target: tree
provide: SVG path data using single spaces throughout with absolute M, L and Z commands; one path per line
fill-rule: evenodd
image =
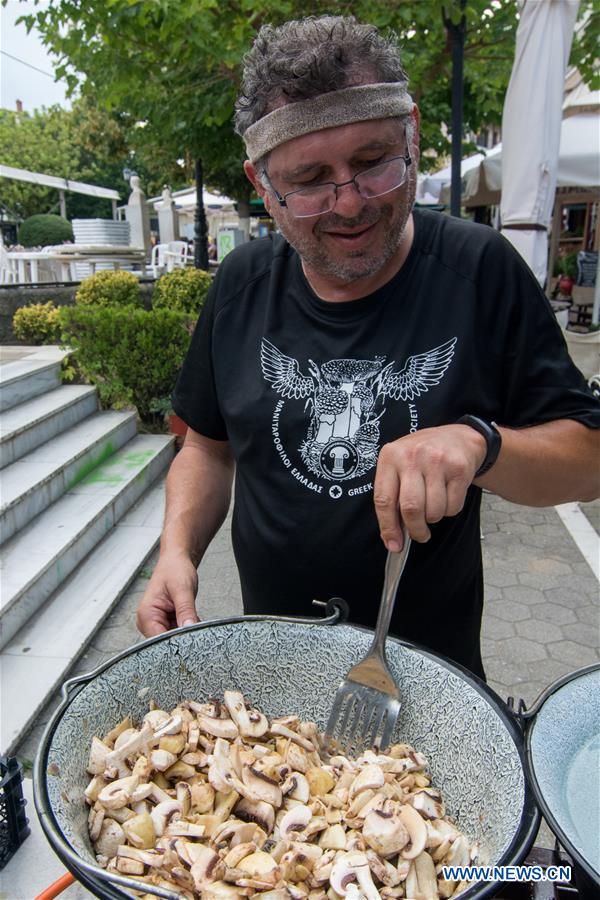
M 14 167 L 85 182 L 118 190 L 126 200 L 127 188 L 122 175 L 125 166 L 136 170 L 151 193 L 159 193 L 167 180 L 176 187 L 185 184 L 189 178 L 184 167 L 177 164 L 171 157 L 150 156 L 132 148 L 135 123 L 124 113 L 109 114 L 84 99 L 77 99 L 70 110 L 55 106 L 30 113 L 0 110 L 0 162 Z M 24 218 L 37 213 L 57 212 L 59 207 L 58 192 L 54 189 L 19 181 L 2 179 L 2 201 L 6 208 Z M 110 211 L 109 201 L 74 193 L 66 192 L 68 218 L 106 216 Z
M 240 169 L 244 151 L 231 126 L 234 99 L 239 85 L 241 61 L 260 25 L 331 11 L 331 4 L 315 0 L 309 5 L 292 0 L 235 0 L 227 3 L 214 0 L 104 0 L 56 0 L 51 6 L 23 18 L 30 27 L 35 23 L 48 47 L 62 60 L 56 74 L 66 79 L 72 91 L 79 86 L 86 97 L 145 124 L 136 134 L 147 152 L 160 152 L 173 160 L 183 159 L 187 173 L 191 175 L 195 158 L 202 157 L 208 184 L 245 202 L 249 195 Z M 460 0 L 347 0 L 336 5 L 336 12 L 355 15 L 357 19 L 395 30 L 401 38 L 405 64 L 411 80 L 411 90 L 422 111 L 423 168 L 436 163 L 427 157 L 448 153 L 449 144 L 445 124 L 450 123 L 450 89 L 451 57 L 450 42 L 443 23 L 444 15 L 458 22 L 462 11 Z M 484 124 L 500 122 L 503 99 L 512 66 L 517 18 L 517 0 L 466 0 L 464 129 L 478 131 Z M 582 0 L 579 20 L 586 22 L 573 46 L 572 61 L 579 65 L 585 79 L 591 83 L 598 36 L 598 14 L 594 15 L 593 0 Z

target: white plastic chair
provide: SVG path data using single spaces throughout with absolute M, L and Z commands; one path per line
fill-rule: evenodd
M 165 253 L 168 249 L 169 244 L 157 244 L 152 248 L 151 261 L 151 267 L 154 279 L 159 278 L 165 271 L 166 266 L 165 259 Z
M 167 272 L 171 272 L 176 268 L 184 268 L 190 259 L 187 241 L 173 241 L 166 244 L 167 248 L 164 255 Z
M 3 245 L 0 242 L 0 284 L 14 284 L 18 282 L 16 267 L 12 260 L 9 258 L 8 253 Z

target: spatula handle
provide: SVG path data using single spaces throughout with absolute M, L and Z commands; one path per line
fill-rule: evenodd
M 411 544 L 411 540 L 404 525 L 402 525 L 403 537 L 403 548 L 398 552 L 388 552 L 385 569 L 384 583 L 373 643 L 368 655 L 377 652 L 385 655 L 385 644 L 393 611 L 398 587 L 407 559 Z

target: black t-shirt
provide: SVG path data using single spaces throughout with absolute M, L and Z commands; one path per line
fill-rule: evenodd
M 568 417 L 595 428 L 600 425 L 599 407 L 570 359 L 551 308 L 528 268 L 506 240 L 491 229 L 426 211 L 415 210 L 415 239 L 403 267 L 389 283 L 364 299 L 334 303 L 320 300 L 310 288 L 296 253 L 280 235 L 245 244 L 230 254 L 220 267 L 172 398 L 175 411 L 196 431 L 212 439 L 229 441 L 237 464 L 232 535 L 246 613 L 314 616 L 313 598 L 343 597 L 350 605 L 350 620 L 373 627 L 379 604 L 386 552 L 379 536 L 372 491 L 378 452 L 382 445 L 417 429 L 451 423 L 467 413 L 508 426 L 525 426 Z M 480 490 L 471 486 L 462 513 L 433 525 L 428 544 L 413 544 L 398 593 L 390 632 L 444 654 L 482 675 L 479 641 L 483 594 L 479 522 Z

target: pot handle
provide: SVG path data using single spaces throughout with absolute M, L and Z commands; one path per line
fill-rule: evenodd
M 527 710 L 525 702 L 521 697 L 516 703 L 516 710 L 515 707 L 515 697 L 509 696 L 506 701 L 506 705 L 509 713 L 515 720 L 520 730 L 524 733 L 529 719 L 535 714 L 535 710 Z
M 92 680 L 95 675 L 95 672 L 90 672 L 83 675 L 73 677 L 64 682 L 61 689 L 61 695 L 64 701 L 71 699 L 87 683 Z
M 346 601 L 338 597 L 334 597 L 326 601 L 312 600 L 312 604 L 325 609 L 326 618 L 315 620 L 320 624 L 330 624 L 345 623 L 349 617 L 349 607 Z M 306 621 L 311 622 L 316 621 L 308 618 Z

